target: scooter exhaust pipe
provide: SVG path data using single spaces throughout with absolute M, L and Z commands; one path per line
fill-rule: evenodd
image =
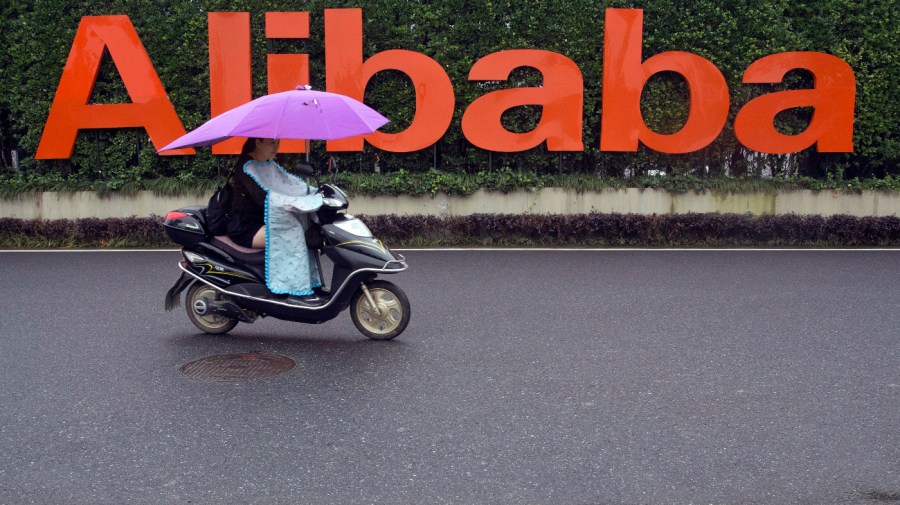
M 194 302 L 193 310 L 199 315 L 203 316 L 210 314 L 218 315 L 229 318 L 238 320 L 244 322 L 251 323 L 255 321 L 256 316 L 250 314 L 245 310 L 228 300 L 218 301 L 211 301 L 205 297 L 201 297 Z

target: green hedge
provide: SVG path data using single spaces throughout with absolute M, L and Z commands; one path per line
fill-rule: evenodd
M 336 179 L 337 184 L 350 195 L 388 196 L 405 195 L 415 196 L 442 193 L 453 195 L 470 195 L 479 190 L 502 192 L 548 188 L 558 188 L 582 191 L 600 191 L 605 189 L 644 188 L 662 189 L 674 192 L 707 191 L 733 194 L 801 189 L 847 193 L 856 193 L 864 190 L 900 192 L 900 176 L 889 175 L 884 178 L 842 179 L 830 174 L 823 179 L 799 176 L 764 178 L 700 177 L 689 174 L 678 174 L 671 176 L 641 176 L 626 180 L 583 173 L 547 174 L 523 170 L 504 169 L 471 173 L 430 169 L 422 172 L 409 172 L 403 169 L 387 174 L 341 172 Z M 114 188 L 102 180 L 87 181 L 70 178 L 55 177 L 51 179 L 33 174 L 17 174 L 0 183 L 0 199 L 13 199 L 22 194 L 46 191 L 60 192 L 81 191 L 94 191 L 102 195 L 115 191 L 126 192 L 149 190 L 161 195 L 198 196 L 214 190 L 225 179 L 185 180 L 174 178 L 158 178 Z
M 379 216 L 360 216 L 369 226 L 375 235 L 391 247 L 488 246 L 541 246 L 710 247 L 809 246 L 832 247 L 900 247 L 900 217 L 856 217 L 841 215 L 827 217 L 803 215 L 752 216 L 748 214 L 697 214 L 663 215 L 611 214 L 592 213 L 577 215 L 479 215 L 448 217 L 383 215 Z M 0 218 L 0 248 L 115 247 L 177 247 L 166 236 L 159 217 L 43 221 Z
M 0 187 L 11 169 L 10 150 L 17 149 L 24 170 L 50 183 L 73 179 L 84 185 L 98 180 L 107 191 L 152 186 L 157 179 L 199 184 L 221 173 L 232 159 L 211 157 L 208 148 L 195 157 L 158 157 L 142 129 L 82 131 L 72 160 L 40 162 L 32 159 L 80 18 L 85 15 L 128 14 L 184 124 L 190 130 L 209 118 L 209 97 L 206 11 L 250 11 L 253 34 L 254 95 L 265 94 L 265 54 L 273 52 L 309 53 L 314 87 L 324 88 L 323 9 L 361 6 L 364 10 L 364 55 L 398 47 L 421 52 L 443 64 L 454 85 L 457 107 L 449 132 L 432 148 L 404 154 L 367 151 L 336 156 L 347 171 L 373 171 L 377 155 L 382 171 L 418 173 L 433 168 L 469 173 L 504 169 L 544 174 L 577 172 L 609 177 L 640 175 L 651 168 L 700 178 L 723 175 L 767 174 L 845 179 L 899 175 L 900 88 L 895 81 L 900 72 L 898 10 L 883 0 L 766 0 L 743 2 L 648 0 L 644 2 L 579 0 L 497 2 L 376 0 L 366 2 L 187 0 L 130 1 L 126 0 L 5 0 L 0 9 L 0 174 Z M 686 155 L 664 155 L 644 149 L 635 154 L 598 152 L 604 13 L 606 7 L 639 7 L 644 9 L 644 57 L 670 50 L 690 51 L 711 60 L 724 73 L 733 97 L 726 129 L 708 148 Z M 491 154 L 471 146 L 461 134 L 460 118 L 467 105 L 485 92 L 484 85 L 468 82 L 468 71 L 477 59 L 495 51 L 516 48 L 541 48 L 561 53 L 579 64 L 585 81 L 584 153 L 551 154 L 542 147 L 521 154 Z M 812 85 L 804 72 L 792 72 L 783 86 L 742 85 L 741 74 L 754 60 L 774 52 L 809 50 L 834 54 L 852 65 L 858 82 L 854 154 L 820 154 L 811 149 L 792 156 L 758 156 L 743 149 L 733 137 L 733 120 L 738 109 L 754 96 L 777 89 L 803 88 Z M 678 131 L 686 115 L 686 85 L 673 73 L 654 76 L 644 93 L 641 103 L 647 123 L 660 133 Z M 378 73 L 367 89 L 366 101 L 392 119 L 387 132 L 403 130 L 411 121 L 414 90 L 400 73 Z M 306 41 L 270 41 L 264 38 L 264 13 L 268 11 L 310 11 L 312 36 Z M 109 57 L 102 66 L 93 99 L 97 103 L 130 101 Z M 537 108 L 519 107 L 505 115 L 504 124 L 512 131 L 528 131 L 540 117 Z M 778 115 L 779 128 L 791 134 L 802 130 L 809 121 L 811 111 L 801 108 Z M 492 85 L 488 89 L 537 84 L 539 76 L 533 70 L 518 69 L 509 82 Z M 313 160 L 322 163 L 324 147 L 316 146 Z

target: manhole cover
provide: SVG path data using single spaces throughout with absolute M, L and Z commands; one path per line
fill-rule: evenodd
M 256 380 L 273 377 L 293 369 L 296 363 L 292 359 L 282 355 L 258 353 L 219 355 L 203 358 L 183 365 L 180 369 L 188 378 L 205 381 L 213 381 L 232 382 Z

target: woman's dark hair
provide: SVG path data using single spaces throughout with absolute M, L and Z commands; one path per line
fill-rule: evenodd
M 250 154 L 256 147 L 256 142 L 257 138 L 253 138 L 251 137 L 246 140 L 241 149 L 241 153 L 234 166 L 232 173 L 242 170 L 244 164 L 251 159 Z
M 242 147 L 241 151 L 241 155 L 247 155 L 255 149 L 255 142 L 259 139 L 250 137 L 245 142 Z

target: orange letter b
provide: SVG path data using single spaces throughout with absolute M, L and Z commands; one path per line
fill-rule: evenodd
M 385 70 L 398 70 L 408 75 L 416 91 L 416 106 L 414 119 L 405 131 L 394 134 L 376 132 L 364 137 L 375 147 L 391 152 L 410 152 L 426 148 L 438 141 L 445 133 L 452 119 L 454 109 L 455 95 L 449 78 L 439 63 L 423 54 L 407 50 L 387 50 L 374 55 L 363 64 L 362 43 L 362 9 L 325 9 L 326 87 L 328 91 L 344 94 L 362 101 L 367 82 L 375 73 Z M 363 137 L 345 139 L 328 142 L 328 149 L 334 151 L 359 151 L 363 149 Z
M 695 54 L 674 51 L 662 53 L 652 57 L 642 64 L 642 9 L 607 9 L 604 42 L 604 60 L 602 94 L 601 151 L 637 151 L 639 140 L 653 150 L 669 153 L 685 153 L 698 150 L 710 144 L 720 133 L 727 118 L 730 102 L 726 80 L 712 62 Z M 647 128 L 642 117 L 640 107 L 641 93 L 649 77 L 663 71 L 673 71 L 682 75 L 690 88 L 690 105 L 688 118 L 680 131 L 668 135 L 655 133 Z

